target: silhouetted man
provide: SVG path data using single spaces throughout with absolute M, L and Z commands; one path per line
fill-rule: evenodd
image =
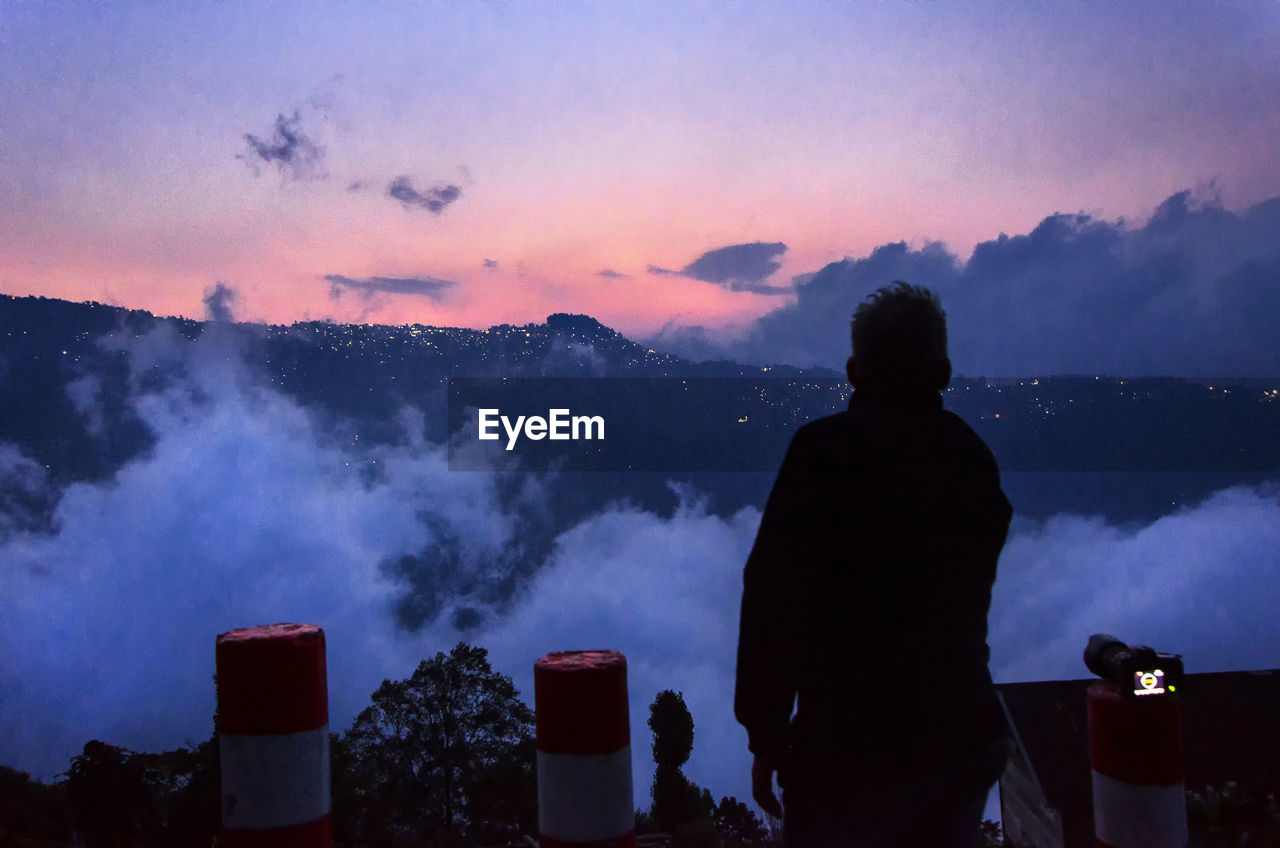
M 796 432 L 774 484 L 745 570 L 734 712 L 749 734 L 754 798 L 767 812 L 783 816 L 786 846 L 975 846 L 987 793 L 1002 769 L 1008 748 L 1004 722 L 988 670 L 987 615 L 997 562 L 1007 534 L 1012 508 L 1001 489 L 996 462 L 985 443 L 958 417 L 942 408 L 941 393 L 950 380 L 944 312 L 932 292 L 900 282 L 875 292 L 857 308 L 852 324 L 852 354 L 845 368 L 854 390 L 847 411 L 811 422 Z M 776 771 L 783 790 L 781 810 L 771 784 Z

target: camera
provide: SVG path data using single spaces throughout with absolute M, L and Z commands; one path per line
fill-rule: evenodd
M 1183 667 L 1181 655 L 1158 652 L 1147 646 L 1131 646 L 1109 634 L 1095 634 L 1090 637 L 1083 656 L 1086 667 L 1098 676 L 1116 684 L 1124 696 L 1136 698 L 1176 695 L 1182 683 Z

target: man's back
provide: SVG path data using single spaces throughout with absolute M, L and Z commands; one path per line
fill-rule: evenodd
M 783 813 L 788 847 L 860 844 L 883 846 L 969 846 L 975 844 L 984 800 L 1008 753 L 1002 716 L 988 670 L 987 616 L 996 567 L 1012 516 L 991 451 L 962 420 L 942 409 L 940 392 L 950 380 L 945 314 L 933 292 L 900 282 L 871 294 L 854 313 L 847 373 L 854 390 L 848 411 L 810 423 L 795 433 L 769 498 L 744 574 L 735 712 L 749 734 L 754 798 L 771 814 Z M 782 808 L 772 792 L 775 772 L 785 790 Z
M 799 694 L 795 728 L 788 738 L 793 754 L 801 759 L 856 756 L 862 762 L 901 767 L 982 745 L 1000 732 L 1001 719 L 987 672 L 986 618 L 999 554 L 1011 515 L 990 450 L 959 418 L 943 410 L 937 391 L 884 391 L 868 386 L 855 392 L 848 411 L 810 423 L 797 432 L 770 499 L 746 570 L 737 699 L 738 718 L 751 730 L 776 733 L 779 714 L 768 707 L 783 702 L 787 688 Z

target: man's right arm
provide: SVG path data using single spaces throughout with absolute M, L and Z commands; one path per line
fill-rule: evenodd
M 788 729 L 797 688 L 798 575 L 800 565 L 813 555 L 810 549 L 814 535 L 816 503 L 811 454 L 802 428 L 793 439 L 781 467 L 763 513 L 759 530 L 744 570 L 735 698 L 735 715 L 748 731 L 750 751 L 762 757 L 780 758 L 786 754 Z

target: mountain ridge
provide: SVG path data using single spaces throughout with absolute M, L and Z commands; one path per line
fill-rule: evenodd
M 145 310 L 35 296 L 0 295 L 0 441 L 44 470 L 55 490 L 78 481 L 102 480 L 148 449 L 154 437 L 133 406 L 138 399 L 181 383 L 198 364 L 192 354 L 237 361 L 251 380 L 300 404 L 331 430 L 356 428 L 365 443 L 399 443 L 406 438 L 400 414 L 405 408 L 423 410 L 421 438 L 442 445 L 452 437 L 444 407 L 450 378 L 563 377 L 716 378 L 741 381 L 741 393 L 700 423 L 661 414 L 663 399 L 655 394 L 650 440 L 633 446 L 639 457 L 668 443 L 689 442 L 696 459 L 698 440 L 752 432 L 756 440 L 740 443 L 755 456 L 752 474 L 779 459 L 794 428 L 808 419 L 842 410 L 849 392 L 841 372 L 719 361 L 693 362 L 636 343 L 589 315 L 559 312 L 540 324 L 499 324 L 483 329 L 306 321 L 279 325 L 157 317 Z M 1240 380 L 1228 384 L 1166 377 L 1130 378 L 1078 375 L 1000 380 L 957 376 L 943 395 L 946 407 L 957 413 L 991 445 L 1004 471 L 1185 471 L 1271 474 L 1280 467 L 1280 386 Z M 725 502 L 725 510 L 744 503 L 761 504 L 768 485 L 757 481 Z M 1034 514 L 1049 510 L 1047 495 L 1034 490 L 1026 496 Z M 723 482 L 703 477 L 700 483 L 714 490 Z M 628 391 L 648 391 L 641 381 L 628 383 Z M 767 380 L 771 391 L 751 396 Z

